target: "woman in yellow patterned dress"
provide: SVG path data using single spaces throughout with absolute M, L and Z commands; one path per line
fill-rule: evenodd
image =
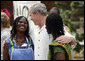
M 62 18 L 58 15 L 53 13 L 51 14 L 48 16 L 47 15 L 46 22 L 46 27 L 48 34 L 52 34 L 53 36 L 53 40 L 51 44 L 49 46 L 49 52 L 48 59 L 51 60 L 72 60 L 71 47 L 71 43 L 63 44 L 62 44 L 58 42 L 57 42 L 56 38 L 61 36 L 64 35 L 63 24 Z

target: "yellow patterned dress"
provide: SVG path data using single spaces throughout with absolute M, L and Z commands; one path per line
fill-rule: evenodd
M 70 43 L 68 44 L 62 44 L 58 43 L 55 39 L 49 46 L 49 50 L 48 59 L 51 60 L 55 60 L 56 57 L 54 55 L 55 53 L 60 52 L 64 53 L 66 57 L 66 60 L 72 60 L 71 48 L 71 44 Z

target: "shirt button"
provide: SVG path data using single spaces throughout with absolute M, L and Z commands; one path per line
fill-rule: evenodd
M 39 33 L 40 35 L 40 32 Z
M 40 48 L 39 46 L 38 49 Z
M 38 41 L 40 41 L 39 39 Z
M 38 55 L 39 57 L 39 54 Z

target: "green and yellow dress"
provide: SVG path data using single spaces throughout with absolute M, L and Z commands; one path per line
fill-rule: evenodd
M 66 60 L 72 60 L 71 48 L 71 44 L 70 43 L 68 44 L 61 44 L 59 43 L 55 40 L 53 41 L 52 42 L 49 46 L 49 50 L 48 59 L 51 60 L 55 60 L 56 57 L 54 55 L 55 53 L 60 52 L 64 53 L 66 56 Z

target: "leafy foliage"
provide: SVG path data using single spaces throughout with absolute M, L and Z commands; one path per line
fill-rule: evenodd
M 81 49 L 85 47 L 84 46 L 82 47 L 83 46 L 79 44 L 79 42 L 84 40 L 84 1 L 69 1 L 69 3 L 65 2 L 64 3 L 56 1 L 55 2 L 55 3 L 58 7 L 59 5 L 60 14 L 63 19 L 64 25 L 68 26 L 69 27 L 71 32 L 73 33 L 71 34 L 74 34 L 78 43 L 77 44 L 75 50 L 78 52 L 80 52 Z M 76 30 L 81 28 L 83 28 L 83 32 L 81 29 L 79 33 L 78 31 Z

